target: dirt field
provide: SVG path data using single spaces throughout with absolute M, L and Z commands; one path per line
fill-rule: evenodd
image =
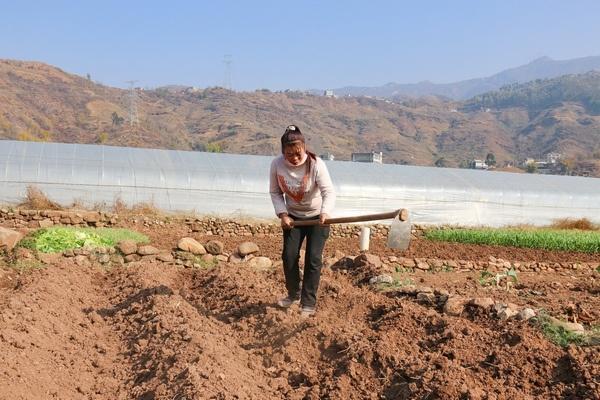
M 533 324 L 513 319 L 502 321 L 470 306 L 458 317 L 445 315 L 438 306 L 392 292 L 380 292 L 364 282 L 368 272 L 326 268 L 323 272 L 317 316 L 301 321 L 296 307 L 284 312 L 273 305 L 284 289 L 281 270 L 258 271 L 245 264 L 222 264 L 214 268 L 200 269 L 150 261 L 136 262 L 111 268 L 77 266 L 73 258 L 59 258 L 56 264 L 20 274 L 5 266 L 0 271 L 0 399 L 462 399 L 600 399 L 600 348 L 596 346 L 561 348 L 549 342 Z M 548 311 L 551 315 L 592 325 L 600 323 L 600 274 L 587 270 L 550 273 L 520 273 L 518 284 L 509 292 L 478 284 L 479 272 L 402 272 L 402 280 L 467 297 L 488 297 Z M 583 254 L 413 242 L 407 252 L 393 252 L 375 240 L 372 254 L 481 260 L 493 255 L 507 260 L 566 261 L 595 261 L 595 257 Z M 185 227 L 140 227 L 158 248 L 169 249 L 188 233 Z M 325 256 L 357 254 L 357 239 L 333 239 L 328 242 Z M 264 256 L 279 260 L 280 238 L 253 238 Z M 247 238 L 221 238 L 228 253 Z M 195 236 L 203 243 L 209 237 Z

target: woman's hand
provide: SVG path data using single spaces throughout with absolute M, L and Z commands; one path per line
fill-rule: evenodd
M 322 225 L 324 225 L 326 220 L 330 218 L 328 214 L 324 213 L 323 213 L 321 215 L 320 213 L 320 218 L 319 218 L 321 226 Z
M 284 229 L 291 229 L 293 220 L 290 218 L 288 214 L 281 214 L 280 217 L 281 223 L 281 227 Z

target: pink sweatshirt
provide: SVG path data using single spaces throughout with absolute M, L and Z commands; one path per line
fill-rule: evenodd
M 319 157 L 311 161 L 311 169 L 307 171 L 308 156 L 300 166 L 293 166 L 281 155 L 272 160 L 270 171 L 270 194 L 276 214 L 285 213 L 298 217 L 314 217 L 322 213 L 331 214 L 335 203 L 335 191 L 325 163 Z

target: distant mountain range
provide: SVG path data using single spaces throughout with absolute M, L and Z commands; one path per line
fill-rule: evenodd
M 464 100 L 483 93 L 499 89 L 507 84 L 522 83 L 538 79 L 554 78 L 562 75 L 583 73 L 594 70 L 600 70 L 600 56 L 593 56 L 568 60 L 554 60 L 548 57 L 541 57 L 525 65 L 505 70 L 489 77 L 472 79 L 446 84 L 438 84 L 427 81 L 411 84 L 390 83 L 377 87 L 346 87 L 334 89 L 334 93 L 338 95 L 369 96 L 385 98 L 420 97 L 430 95 L 435 95 L 457 100 Z

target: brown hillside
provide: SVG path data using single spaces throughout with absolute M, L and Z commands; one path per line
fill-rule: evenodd
M 12 139 L 105 144 L 190 150 L 221 149 L 226 152 L 271 155 L 278 153 L 278 138 L 285 126 L 291 123 L 298 124 L 310 137 L 310 146 L 318 153 L 330 152 L 339 160 L 348 160 L 353 151 L 384 151 L 384 162 L 420 165 L 432 165 L 441 158 L 445 166 L 457 166 L 469 159 L 485 157 L 491 151 L 500 165 L 527 157 L 539 157 L 548 152 L 561 152 L 574 163 L 578 160 L 592 160 L 600 154 L 598 135 L 600 131 L 600 117 L 587 114 L 584 107 L 575 102 L 561 104 L 555 107 L 533 113 L 522 107 L 461 112 L 461 103 L 430 98 L 399 103 L 362 97 L 329 98 L 296 92 L 234 92 L 218 88 L 200 90 L 176 89 L 136 90 L 138 125 L 129 122 L 130 93 L 126 90 L 107 87 L 42 63 L 0 60 L 0 138 Z

